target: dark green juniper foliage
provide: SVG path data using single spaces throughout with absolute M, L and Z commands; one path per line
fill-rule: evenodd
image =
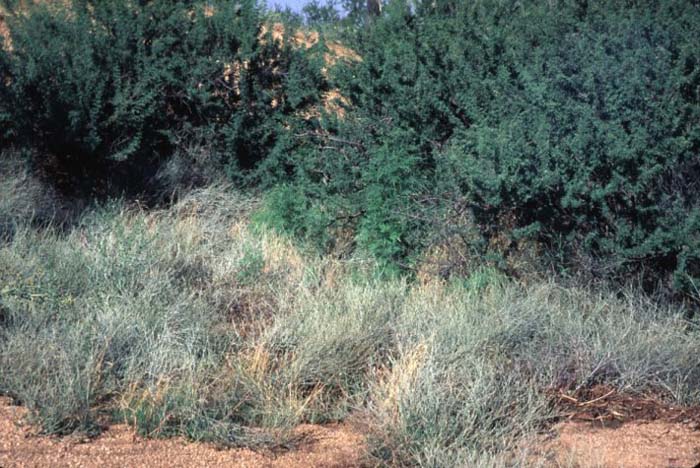
M 538 1 L 519 3 L 490 0 L 474 2 L 407 2 L 399 0 L 389 3 L 382 17 L 358 32 L 355 47 L 363 60 L 337 69 L 336 83 L 350 100 L 352 110 L 344 122 L 326 118 L 322 143 L 313 138 L 293 159 L 300 202 L 330 215 L 329 226 L 349 222 L 359 244 L 390 264 L 405 265 L 431 241 L 421 223 L 453 208 L 457 201 L 469 207 L 481 233 L 481 245 L 488 245 L 488 239 L 506 234 L 514 244 L 520 238 L 532 238 L 547 247 L 559 266 L 566 269 L 582 257 L 603 260 L 592 267 L 593 273 L 626 275 L 652 271 L 649 280 L 672 280 L 676 291 L 689 291 L 700 276 L 700 48 L 696 47 L 700 26 L 700 5 L 689 0 L 625 2 Z M 289 223 L 295 231 L 310 229 L 306 215 Z
M 174 146 L 195 136 L 206 140 L 212 151 L 228 169 L 232 177 L 241 177 L 240 171 L 254 168 L 275 144 L 284 120 L 315 100 L 313 94 L 298 98 L 295 90 L 287 97 L 287 80 L 314 69 L 304 65 L 303 53 L 260 33 L 264 19 L 254 1 L 98 1 L 84 0 L 65 5 L 37 2 L 22 6 L 23 14 L 10 17 L 14 51 L 3 57 L 1 71 L 10 76 L 1 90 L 7 96 L 9 116 L 24 143 L 40 145 L 45 154 L 56 156 L 65 166 L 80 170 L 82 165 L 96 165 L 103 169 L 114 167 L 113 161 L 128 161 L 140 176 L 151 173 L 147 168 L 171 153 Z M 320 71 L 316 71 L 310 82 L 320 79 Z
M 662 282 L 676 292 L 693 293 L 700 277 L 700 120 L 700 6 L 695 0 L 617 2 L 480 0 L 471 2 L 394 0 L 387 3 L 381 15 L 368 22 L 358 0 L 339 2 L 352 15 L 336 21 L 339 27 L 334 33 L 332 4 L 314 3 L 321 22 L 363 58 L 331 66 L 329 84 L 322 74 L 324 41 L 306 51 L 259 36 L 265 17 L 252 2 L 102 1 L 28 5 L 29 14 L 9 17 L 14 51 L 0 55 L 0 131 L 24 144 L 32 143 L 73 170 L 97 165 L 113 180 L 115 161 L 126 161 L 142 179 L 175 147 L 199 138 L 206 143 L 213 164 L 226 169 L 234 180 L 272 189 L 265 219 L 328 250 L 341 246 L 370 251 L 392 271 L 406 270 L 433 242 L 455 234 L 471 239 L 471 251 L 487 254 L 497 238 L 502 261 L 521 238 L 537 242 L 561 270 L 623 279 L 642 274 L 650 288 Z M 309 119 L 320 106 L 320 93 L 336 87 L 350 101 L 343 119 L 332 113 Z M 475 235 L 463 235 L 465 218 L 473 220 Z
M 476 207 L 482 224 L 497 223 L 499 218 L 511 212 L 516 216 L 519 234 L 534 236 L 552 246 L 563 238 L 568 248 L 577 248 L 592 255 L 604 255 L 613 272 L 638 271 L 647 267 L 659 272 L 674 271 L 678 287 L 686 279 L 700 276 L 697 262 L 700 245 L 700 201 L 697 182 L 700 169 L 698 118 L 700 114 L 697 35 L 700 30 L 699 7 L 688 2 L 643 2 L 639 5 L 622 7 L 616 2 L 598 2 L 589 6 L 577 4 L 554 11 L 548 8 L 515 10 L 514 32 L 500 39 L 501 64 L 481 87 L 489 97 L 484 106 L 478 106 L 473 125 L 455 137 L 452 150 L 464 156 L 461 174 Z

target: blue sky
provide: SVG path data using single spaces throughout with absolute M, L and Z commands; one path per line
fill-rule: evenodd
M 303 6 L 307 3 L 307 0 L 266 0 L 268 6 L 272 7 L 276 5 L 279 5 L 283 7 L 288 6 L 295 11 L 300 11 Z

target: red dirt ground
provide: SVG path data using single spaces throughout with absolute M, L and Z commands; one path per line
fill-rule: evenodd
M 565 419 L 553 427 L 548 440 L 545 436 L 536 444 L 554 466 L 578 467 L 683 468 L 700 468 L 700 407 L 689 408 L 669 405 L 656 395 L 635 395 L 620 393 L 610 387 L 600 385 L 577 392 L 568 393 L 561 390 L 552 394 L 553 400 Z
M 549 452 L 545 466 L 556 466 L 576 468 L 618 467 L 631 468 L 695 468 L 700 461 L 700 432 L 697 425 L 659 421 L 638 421 L 621 424 L 604 425 L 585 422 L 568 421 L 559 424 L 553 428 L 554 437 L 550 440 L 542 442 L 542 446 Z
M 294 433 L 305 440 L 298 448 L 281 454 L 263 453 L 245 449 L 235 449 L 221 450 L 210 444 L 186 442 L 182 439 L 144 439 L 136 436 L 133 430 L 124 425 L 114 425 L 98 437 L 87 442 L 74 437 L 60 438 L 36 435 L 32 428 L 22 423 L 27 411 L 20 407 L 10 405 L 9 400 L 0 398 L 0 467 L 94 467 L 98 468 L 123 467 L 204 467 L 221 466 L 241 468 L 276 467 L 282 468 L 309 467 L 340 468 L 363 466 L 364 437 L 345 425 L 322 426 L 302 425 Z
M 180 438 L 155 440 L 138 437 L 127 425 L 114 425 L 97 438 L 87 441 L 74 437 L 60 438 L 36 435 L 36 431 L 24 423 L 26 409 L 11 405 L 8 399 L 0 398 L 0 468 L 53 466 L 109 468 L 114 467 L 191 467 L 222 466 L 240 468 L 256 467 L 303 468 L 311 467 L 342 468 L 367 466 L 365 437 L 359 430 L 348 425 L 315 426 L 303 425 L 296 429 L 295 435 L 303 438 L 303 442 L 293 450 L 278 454 L 241 449 L 219 449 L 210 444 L 188 442 Z M 700 424 L 694 418 L 677 420 L 661 419 L 623 422 L 599 419 L 594 422 L 573 415 L 568 419 L 555 425 L 547 434 L 537 437 L 532 444 L 532 466 L 580 468 L 614 467 L 637 468 L 694 468 L 700 461 Z

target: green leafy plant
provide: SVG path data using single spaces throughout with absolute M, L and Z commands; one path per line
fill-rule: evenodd
M 287 39 L 275 40 L 270 33 L 264 33 L 264 17 L 255 2 L 200 1 L 194 0 L 130 2 L 129 1 L 25 2 L 15 7 L 7 18 L 12 36 L 12 51 L 0 55 L 0 92 L 3 98 L 0 122 L 10 121 L 20 143 L 39 147 L 41 154 L 56 157 L 61 167 L 76 177 L 73 182 L 94 185 L 116 183 L 117 168 L 128 168 L 132 184 L 144 186 L 162 161 L 179 145 L 189 145 L 194 138 L 206 141 L 212 155 L 211 164 L 227 167 L 231 177 L 238 178 L 256 166 L 275 145 L 287 119 L 295 119 L 301 109 L 314 104 L 321 73 L 305 64 L 305 51 L 293 49 Z
M 264 267 L 265 261 L 263 253 L 259 250 L 251 247 L 248 247 L 240 261 L 239 269 L 237 274 L 237 278 L 240 283 L 247 284 L 256 281 L 260 276 Z
M 294 183 L 306 196 L 305 201 L 329 214 L 330 234 L 339 223 L 354 232 L 358 247 L 365 248 L 387 263 L 409 270 L 416 254 L 459 233 L 461 218 L 450 218 L 450 213 L 469 213 L 480 233 L 473 247 L 505 268 L 521 242 L 535 242 L 543 249 L 542 263 L 552 263 L 559 270 L 623 280 L 642 275 L 646 286 L 689 293 L 689 278 L 699 277 L 700 223 L 699 172 L 700 57 L 694 43 L 700 27 L 700 7 L 694 2 L 680 0 L 666 3 L 644 2 L 624 8 L 618 3 L 545 2 L 513 3 L 493 1 L 463 3 L 446 1 L 428 3 L 390 2 L 382 16 L 358 32 L 352 45 L 363 59 L 339 65 L 332 81 L 350 101 L 344 121 L 328 115 L 317 132 L 292 151 L 286 162 L 294 168 Z M 305 217 L 289 212 L 287 224 L 297 230 L 306 225 Z

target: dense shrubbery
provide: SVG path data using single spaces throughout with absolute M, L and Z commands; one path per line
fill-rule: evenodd
M 0 130 L 23 144 L 37 144 L 67 166 L 108 168 L 100 183 L 114 179 L 113 160 L 127 160 L 141 186 L 164 156 L 177 155 L 168 171 L 197 173 L 202 165 L 271 190 L 265 220 L 327 249 L 368 251 L 394 271 L 410 269 L 439 251 L 443 274 L 464 273 L 485 260 L 518 274 L 514 259 L 530 244 L 541 267 L 554 264 L 561 270 L 625 279 L 642 273 L 646 286 L 692 293 L 700 276 L 700 129 L 700 52 L 695 41 L 700 29 L 700 6 L 692 0 L 622 2 L 474 2 L 394 0 L 377 19 L 368 20 L 353 0 L 342 3 L 356 16 L 340 20 L 330 8 L 316 2 L 306 9 L 309 23 L 320 22 L 326 34 L 339 34 L 362 58 L 327 66 L 322 55 L 260 35 L 267 17 L 250 2 L 70 2 L 71 7 L 33 2 L 29 14 L 11 17 L 13 52 L 1 54 Z M 344 117 L 321 111 L 323 92 L 336 87 L 347 100 Z M 323 52 L 323 40 L 310 50 Z M 189 179 L 168 173 L 171 180 Z
M 700 278 L 700 186 L 700 132 L 700 51 L 696 45 L 700 26 L 700 8 L 695 1 L 666 2 L 555 2 L 421 2 L 411 9 L 408 2 L 390 2 L 383 16 L 357 34 L 356 46 L 363 60 L 337 72 L 337 84 L 351 102 L 352 111 L 344 122 L 327 121 L 324 135 L 293 155 L 299 204 L 325 214 L 324 218 L 308 217 L 306 208 L 287 223 L 296 231 L 314 231 L 313 221 L 354 230 L 357 242 L 388 263 L 405 265 L 434 241 L 434 233 L 459 234 L 462 219 L 453 213 L 468 213 L 477 235 L 469 232 L 471 246 L 485 255 L 498 244 L 497 254 L 508 257 L 522 240 L 536 240 L 559 267 L 576 270 L 585 266 L 595 274 L 627 276 L 645 271 L 650 282 L 673 279 L 676 290 L 692 290 L 692 282 Z
M 9 119 L 17 139 L 22 144 L 39 145 L 44 154 L 56 156 L 64 168 L 79 173 L 89 166 L 102 170 L 116 166 L 110 161 L 129 161 L 137 178 L 153 173 L 154 164 L 170 154 L 179 145 L 201 140 L 212 154 L 210 163 L 226 166 L 232 177 L 241 177 L 241 170 L 254 168 L 275 145 L 284 121 L 315 102 L 319 70 L 306 64 L 302 52 L 263 33 L 263 17 L 254 2 L 210 2 L 205 1 L 130 2 L 126 1 L 39 2 L 21 3 L 21 12 L 8 17 L 12 38 L 12 51 L 0 57 L 0 70 L 3 74 L 3 107 L 0 111 L 0 123 Z M 95 173 L 84 176 L 82 183 L 94 183 Z M 300 90 L 300 83 L 314 85 Z

